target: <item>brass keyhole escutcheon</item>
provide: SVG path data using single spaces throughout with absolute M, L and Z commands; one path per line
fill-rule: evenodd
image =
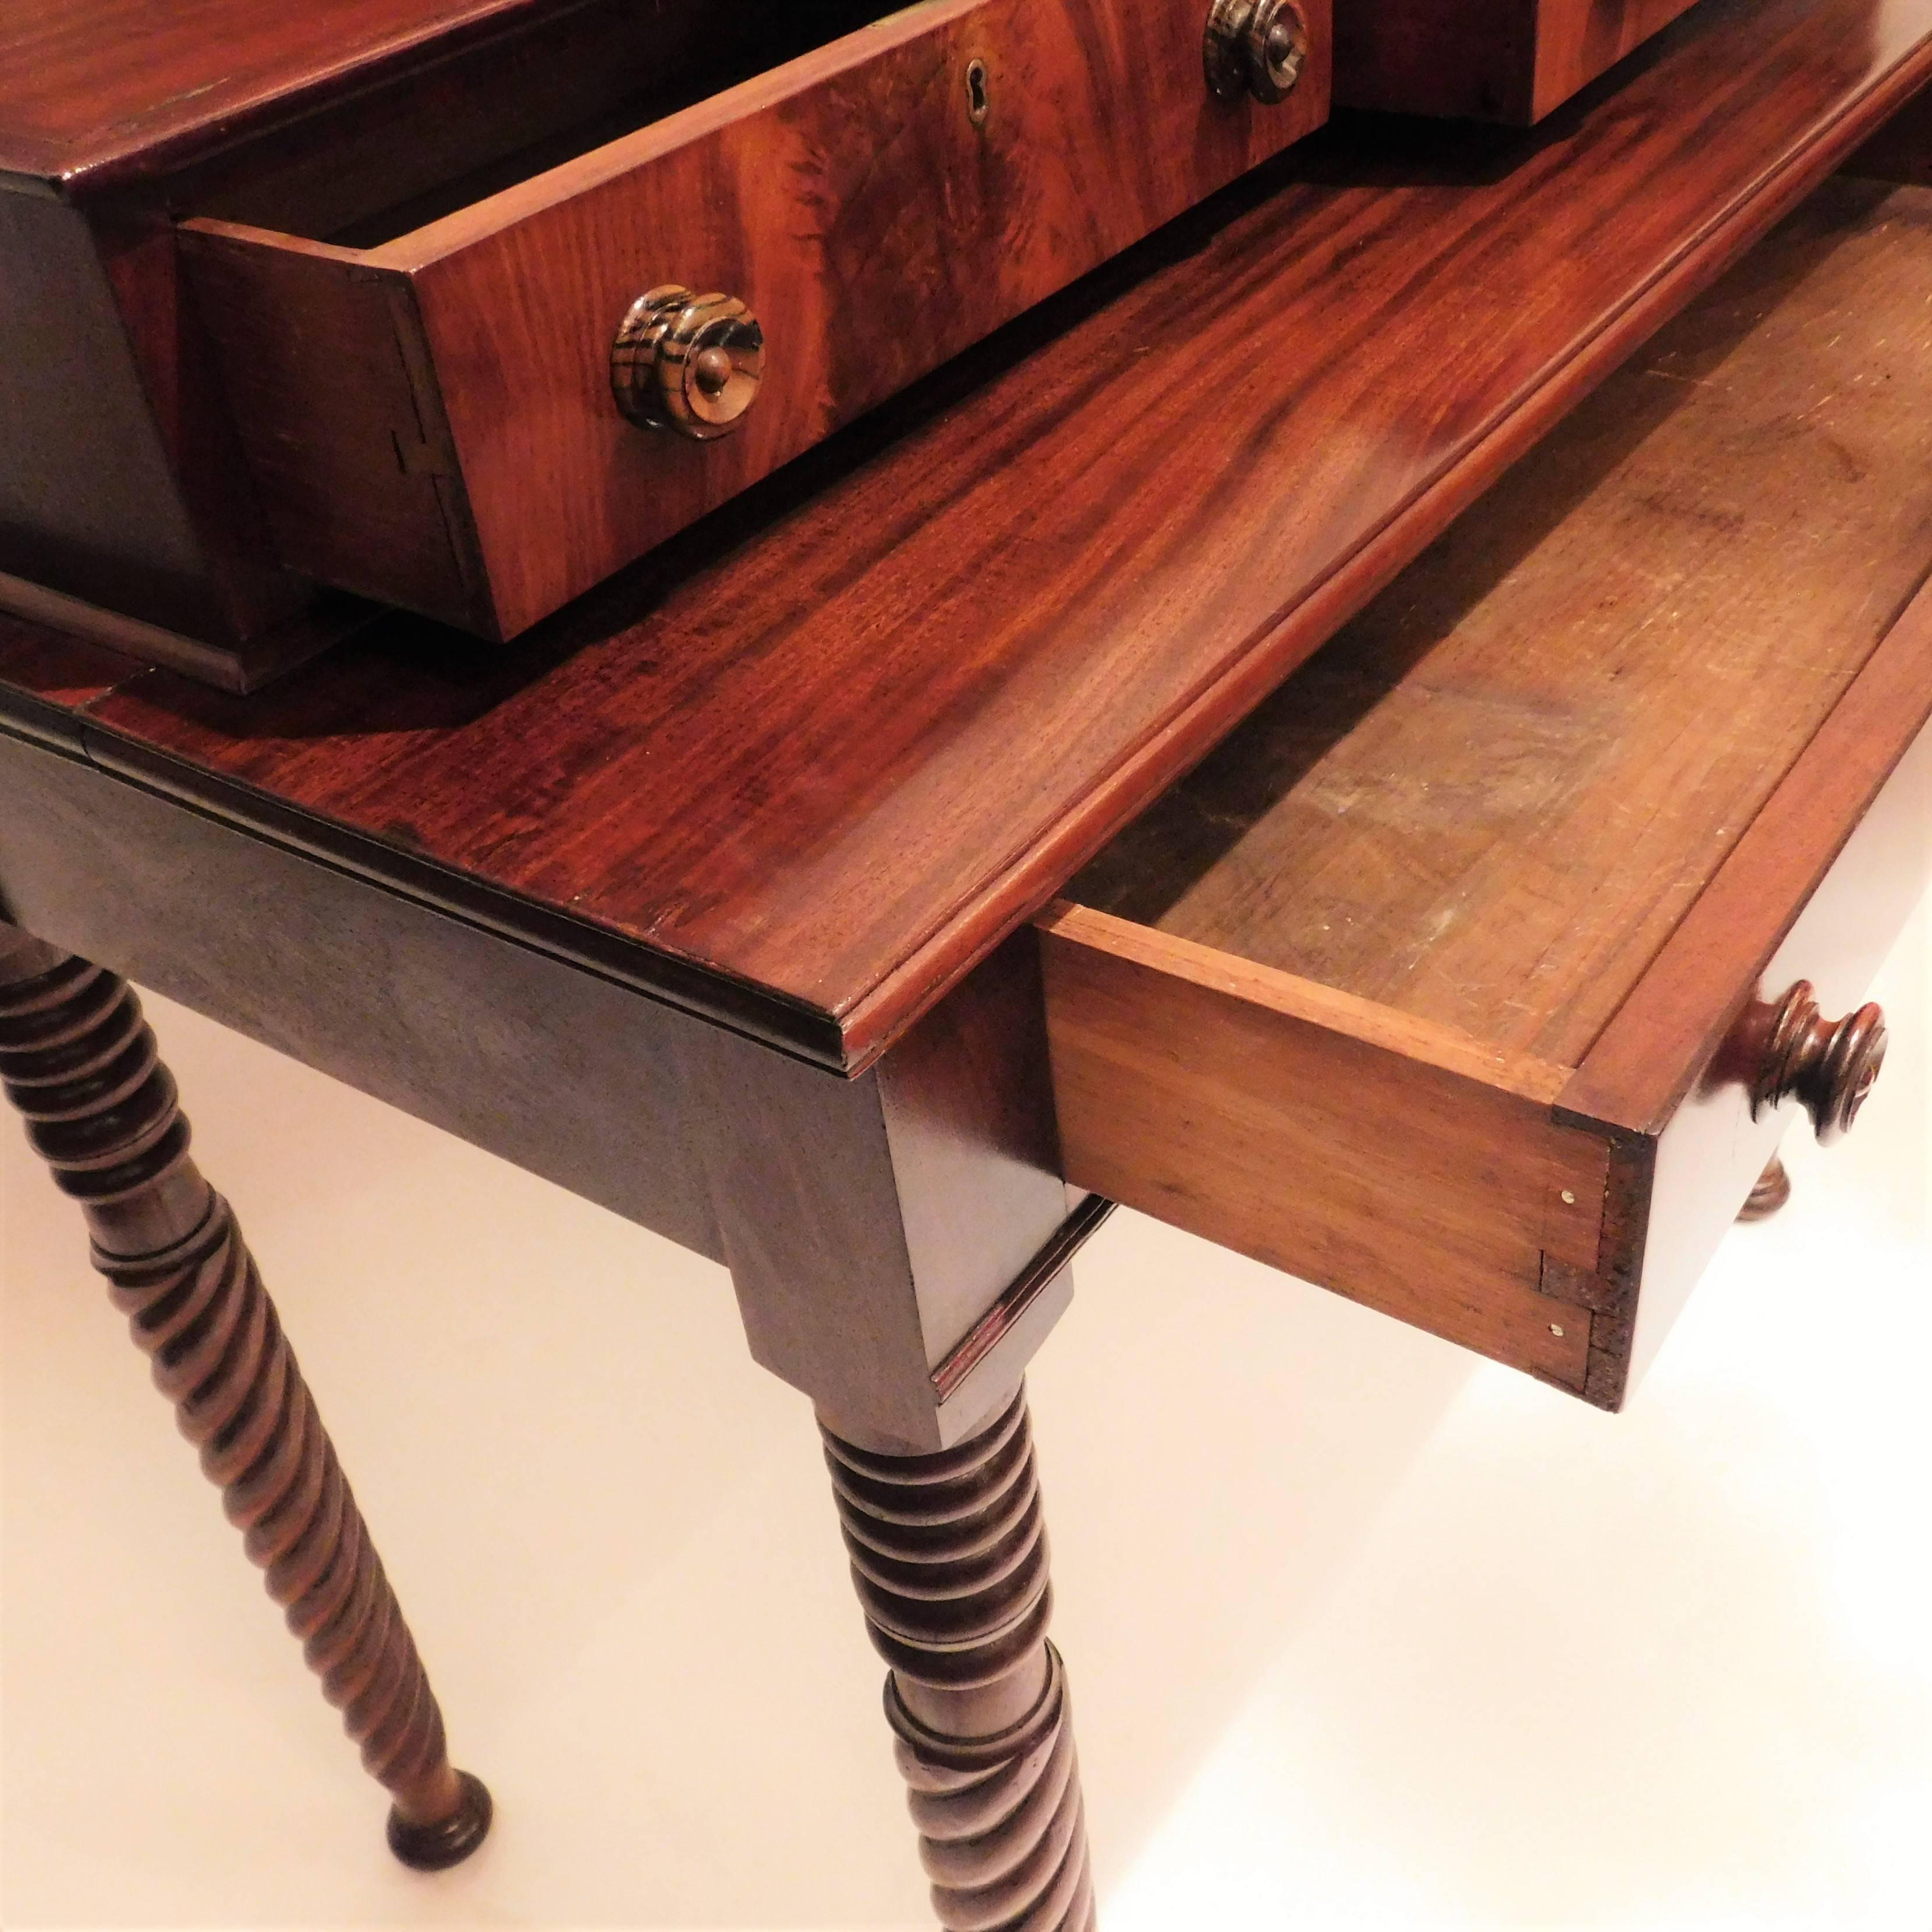
M 1216 98 L 1232 100 L 1247 95 L 1265 104 L 1276 104 L 1286 99 L 1298 82 L 1309 56 L 1310 41 L 1306 20 L 1294 0 L 1213 0 L 1204 40 L 1204 63 L 1208 88 Z
M 734 431 L 756 399 L 764 372 L 765 344 L 761 327 L 742 302 L 720 293 L 698 294 L 681 284 L 666 284 L 650 290 L 634 303 L 618 329 L 610 357 L 612 391 L 620 410 L 630 421 L 703 442 L 717 440 Z
M 983 125 L 990 114 L 991 105 L 988 68 L 984 60 L 976 57 L 969 62 L 965 71 L 965 90 L 969 118 L 975 127 Z

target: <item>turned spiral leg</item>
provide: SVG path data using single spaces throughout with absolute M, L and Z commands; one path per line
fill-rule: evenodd
M 950 1451 L 904 1457 L 866 1451 L 824 1432 L 843 1530 L 872 1642 L 890 1666 L 884 1698 L 939 1923 L 950 1932 L 1089 1932 L 1096 1919 L 1064 1666 L 1046 1635 L 1052 1606 L 1047 1545 L 1024 1389 L 986 1430 Z
M 93 1233 L 92 1258 L 143 1351 L 244 1543 L 370 1772 L 394 1796 L 388 1841 L 404 1862 L 426 1870 L 453 1864 L 475 1850 L 489 1828 L 491 1802 L 480 1781 L 451 1767 L 440 1712 L 409 1630 L 232 1213 L 188 1158 L 189 1129 L 132 988 L 115 975 L 0 926 L 0 1078 L 62 1190 L 80 1202 Z

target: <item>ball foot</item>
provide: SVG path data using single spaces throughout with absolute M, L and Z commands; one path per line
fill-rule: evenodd
M 429 1871 L 446 1870 L 465 1860 L 479 1846 L 488 1833 L 493 1818 L 493 1802 L 487 1787 L 473 1774 L 460 1772 L 457 1774 L 463 1797 L 456 1810 L 443 1820 L 430 1822 L 410 1822 L 392 1807 L 388 1822 L 388 1843 L 398 1859 L 415 1870 Z

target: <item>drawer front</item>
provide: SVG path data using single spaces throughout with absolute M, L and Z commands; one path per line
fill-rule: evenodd
M 1693 0 L 1360 0 L 1345 11 L 1337 28 L 1336 98 L 1346 106 L 1529 124 L 1544 116 L 1689 8 Z
M 512 634 L 1322 122 L 1328 112 L 1329 27 L 1322 0 L 1302 0 L 1310 53 L 1285 100 L 1216 97 L 1203 72 L 1206 0 L 934 0 L 395 240 L 358 250 L 215 221 L 190 221 L 183 231 L 202 310 L 226 363 L 237 416 L 284 560 L 315 575 L 496 636 Z M 610 357 L 617 326 L 639 296 L 666 284 L 738 298 L 757 319 L 765 341 L 761 387 L 731 434 L 704 442 L 627 421 L 613 398 Z
M 1558 1100 L 1559 1118 L 1606 1132 L 1640 1159 L 1621 1158 L 1628 1232 L 1606 1244 L 1600 1279 L 1585 1290 L 1602 1304 L 1592 1340 L 1592 1396 L 1613 1406 L 1649 1365 L 1764 1167 L 1786 1134 L 1813 1131 L 1796 1100 L 1754 1108 L 1728 1042 L 1748 1006 L 1776 1004 L 1800 980 L 1810 984 L 1823 1018 L 1835 1022 L 1856 1012 L 1932 874 L 1932 592 L 1922 592 L 1886 638 L 1611 1022 Z M 1570 1293 L 1566 1270 L 1552 1268 L 1545 1286 Z
M 1800 979 L 1813 984 L 1823 1013 L 1835 1019 L 1858 1009 L 1932 874 L 1932 734 L 1924 734 L 1892 778 L 1751 991 L 1755 999 L 1774 1002 Z M 1654 1359 L 1732 1220 L 1785 1133 L 1810 1131 L 1794 1102 L 1754 1115 L 1748 1097 L 1736 1083 L 1712 1082 L 1696 1088 L 1664 1131 L 1658 1147 L 1628 1376 L 1633 1387 Z

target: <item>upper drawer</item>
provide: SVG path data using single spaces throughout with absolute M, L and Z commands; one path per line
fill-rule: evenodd
M 1828 1123 L 1855 1098 L 1874 1042 L 1852 1014 L 1932 869 L 1932 193 L 1835 183 L 1660 336 L 1180 786 L 1098 857 L 1043 925 L 1053 1073 L 1069 1178 L 1612 1406 L 1653 1349 L 1802 1104 Z
M 184 224 L 182 244 L 279 554 L 291 568 L 496 638 L 512 635 L 1024 310 L 1319 124 L 1328 112 L 1330 40 L 1326 0 L 1216 0 L 1226 92 L 1208 84 L 1208 0 L 932 0 L 401 234 L 358 233 L 358 247 L 204 218 Z M 618 334 L 640 296 L 668 286 L 732 298 L 746 316 L 672 308 L 654 358 Z M 614 355 L 646 414 L 728 432 L 708 440 L 628 418 L 614 394 Z

